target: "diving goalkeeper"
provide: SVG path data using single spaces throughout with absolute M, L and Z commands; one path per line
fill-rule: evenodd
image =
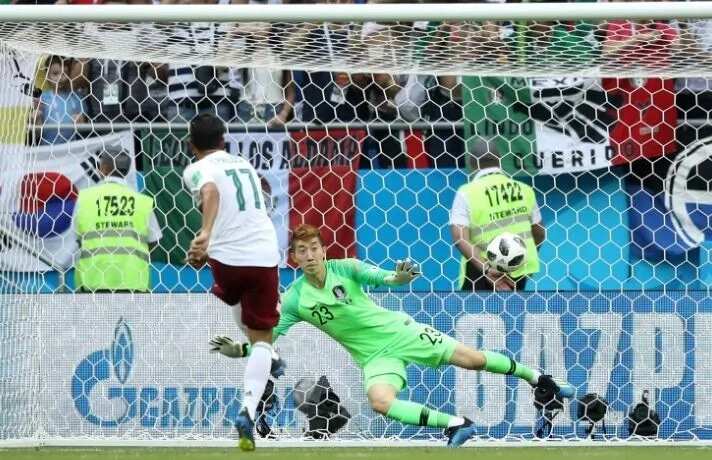
M 290 246 L 290 255 L 304 273 L 292 283 L 282 298 L 281 319 L 274 330 L 275 338 L 284 335 L 295 324 L 303 320 L 323 331 L 343 346 L 363 370 L 368 399 L 374 411 L 405 424 L 443 428 L 449 446 L 458 447 L 475 434 L 474 423 L 465 417 L 444 413 L 415 402 L 397 399 L 397 395 L 407 384 L 406 364 L 414 363 L 435 368 L 450 364 L 464 369 L 514 375 L 529 382 L 533 387 L 540 387 L 563 397 L 572 397 L 575 389 L 567 384 L 558 384 L 549 376 L 541 374 L 497 352 L 475 350 L 429 326 L 415 322 L 409 315 L 381 308 L 363 291 L 363 286 L 395 286 L 409 283 L 419 275 L 417 266 L 407 261 L 398 263 L 395 271 L 383 270 L 353 259 L 326 260 L 325 248 L 319 230 L 311 225 L 302 225 L 294 230 Z M 216 337 L 212 342 L 213 350 L 232 357 L 241 356 L 242 346 L 225 337 Z

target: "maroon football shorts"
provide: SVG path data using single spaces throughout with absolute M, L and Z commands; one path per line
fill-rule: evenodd
M 208 259 L 214 279 L 214 284 L 211 289 L 212 293 L 226 303 L 231 306 L 241 303 L 241 321 L 247 328 L 255 330 L 267 330 L 276 326 L 279 320 L 278 304 L 279 300 L 279 276 L 277 267 L 230 266 L 213 259 Z

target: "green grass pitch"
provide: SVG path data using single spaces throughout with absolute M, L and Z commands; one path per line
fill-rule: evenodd
M 273 448 L 258 449 L 254 452 L 244 453 L 236 449 L 214 448 L 62 448 L 0 449 L 0 460 L 189 460 L 218 460 L 227 459 L 268 460 L 417 460 L 425 459 L 470 460 L 655 460 L 701 460 L 712 459 L 712 447 L 665 446 L 631 447 L 504 447 L 448 449 L 431 447 L 423 448 Z

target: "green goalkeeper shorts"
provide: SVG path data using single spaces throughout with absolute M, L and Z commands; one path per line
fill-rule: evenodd
M 458 343 L 455 339 L 429 326 L 411 320 L 403 328 L 396 339 L 386 348 L 369 359 L 363 368 L 366 391 L 374 384 L 389 384 L 395 387 L 399 391 L 403 389 L 407 381 L 406 366 L 412 363 L 435 368 L 448 364 Z

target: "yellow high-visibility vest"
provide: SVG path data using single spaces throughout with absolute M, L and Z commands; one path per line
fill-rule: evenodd
M 458 191 L 465 196 L 470 210 L 470 242 L 479 250 L 479 254 L 482 260 L 486 260 L 486 248 L 490 241 L 501 233 L 508 232 L 519 235 L 526 242 L 527 254 L 527 260 L 524 266 L 509 275 L 515 278 L 539 272 L 539 261 L 537 249 L 531 231 L 531 216 L 536 203 L 535 193 L 532 188 L 501 173 L 497 172 L 477 177 L 470 182 L 460 187 Z M 461 287 L 464 283 L 466 274 L 467 260 L 462 256 L 459 282 Z
M 78 210 L 74 217 L 77 235 L 80 241 L 80 256 L 75 268 L 75 283 L 77 288 L 87 291 L 106 290 L 148 291 L 150 270 L 148 241 L 149 235 L 149 222 L 153 207 L 153 199 L 137 192 L 125 185 L 111 182 L 106 183 L 80 190 L 77 202 Z

